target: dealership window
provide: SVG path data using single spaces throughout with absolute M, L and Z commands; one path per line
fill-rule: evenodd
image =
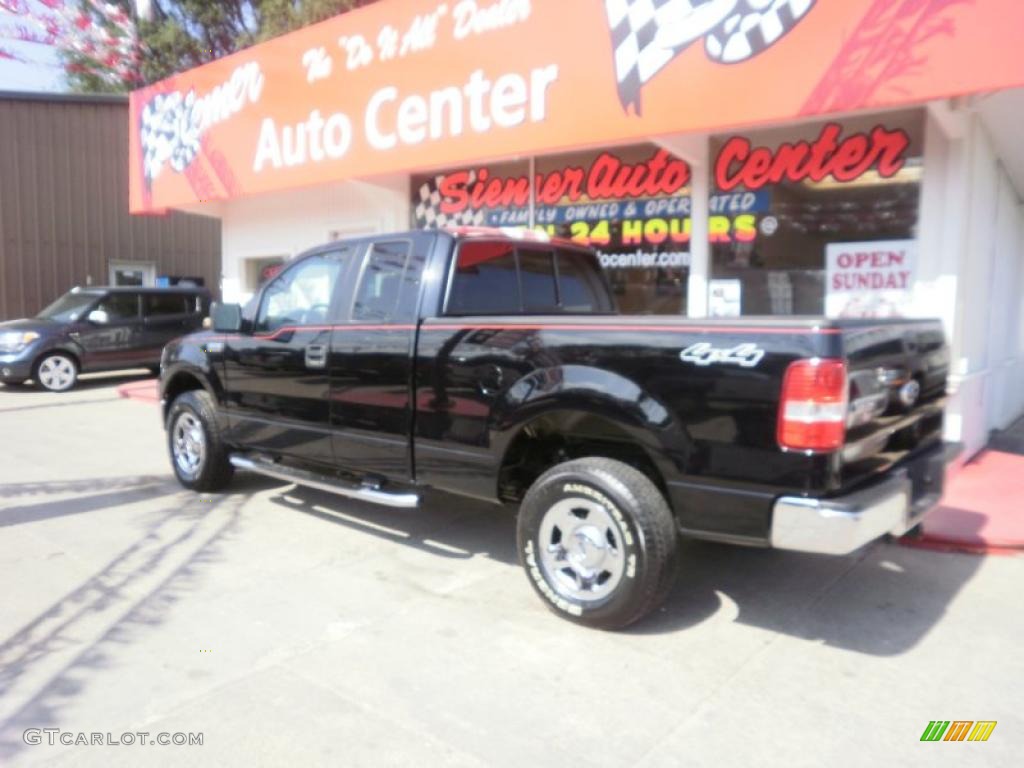
M 287 262 L 287 257 L 283 256 L 248 258 L 243 260 L 243 267 L 244 283 L 243 288 L 246 293 L 254 293 L 265 283 L 281 272 Z
M 155 262 L 138 262 L 116 261 L 111 260 L 109 264 L 109 277 L 110 285 L 117 286 L 151 286 L 155 284 L 156 272 Z
M 452 170 L 412 178 L 412 223 L 416 228 L 460 225 L 527 226 L 531 224 L 548 233 L 595 249 L 621 312 L 632 314 L 681 314 L 686 312 L 686 286 L 689 269 L 689 169 L 686 163 L 651 143 L 535 158 L 531 183 L 530 163 L 526 161 Z M 527 311 L 543 312 L 552 305 L 551 260 L 529 255 L 520 267 L 525 301 L 531 304 Z M 605 291 L 576 278 L 574 285 L 562 284 L 561 312 L 571 305 L 602 307 Z M 479 281 L 496 281 L 510 265 L 498 263 L 486 269 Z M 482 310 L 487 310 L 488 295 L 477 298 L 459 297 L 460 302 L 480 301 Z M 571 280 L 582 272 L 572 271 L 565 275 Z
M 711 142 L 712 193 L 708 226 L 711 257 L 709 310 L 712 315 L 767 314 L 900 315 L 906 310 L 913 273 L 914 245 L 917 233 L 923 146 L 923 112 L 914 110 L 714 137 Z
M 535 223 L 550 233 L 595 248 L 620 310 L 627 314 L 682 314 L 686 312 L 686 290 L 689 268 L 689 169 L 686 163 L 650 143 L 593 151 L 536 158 L 537 200 Z

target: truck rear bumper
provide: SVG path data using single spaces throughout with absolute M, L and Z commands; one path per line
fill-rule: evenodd
M 918 524 L 941 497 L 949 451 L 940 445 L 900 466 L 887 479 L 868 488 L 844 496 L 820 499 L 794 496 L 782 496 L 774 502 L 769 544 L 774 548 L 837 555 L 847 554 L 887 533 L 899 536 Z

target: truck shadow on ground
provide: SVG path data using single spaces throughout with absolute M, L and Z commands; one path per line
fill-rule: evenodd
M 59 516 L 100 508 L 88 499 L 81 510 L 82 499 L 47 501 L 46 494 L 106 491 L 97 495 L 104 508 L 137 502 L 141 496 L 164 498 L 164 502 L 119 552 L 98 568 L 0 642 L 0 764 L 26 748 L 20 736 L 25 729 L 55 727 L 62 722 L 63 706 L 91 686 L 102 685 L 103 675 L 116 668 L 119 649 L 136 643 L 144 632 L 159 630 L 171 608 L 194 592 L 205 571 L 216 566 L 238 532 L 242 507 L 254 494 L 275 485 L 263 477 L 251 476 L 237 479 L 230 494 L 207 496 L 187 494 L 172 480 L 154 483 L 154 477 L 144 477 L 5 484 L 0 487 L 0 502 L 9 494 L 26 502 L 38 495 L 43 500 L 0 509 L 0 519 L 7 518 L 8 526 L 25 525 Z
M 940 621 L 949 604 L 982 564 L 981 557 L 909 548 L 892 541 L 881 540 L 848 556 L 838 557 L 732 546 L 685 540 L 680 543 L 679 572 L 674 588 L 662 608 L 625 631 L 630 634 L 643 635 L 679 632 L 726 614 L 736 622 L 870 655 L 891 656 L 909 651 Z M 270 500 L 283 506 L 367 534 L 453 560 L 482 556 L 518 568 L 514 510 L 435 493 L 427 495 L 420 510 L 395 510 L 347 500 L 307 488 L 287 486 Z

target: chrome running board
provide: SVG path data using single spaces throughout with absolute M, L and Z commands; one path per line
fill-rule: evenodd
M 420 497 L 414 493 L 395 493 L 381 490 L 377 488 L 351 483 L 317 474 L 312 472 L 282 465 L 266 459 L 232 453 L 229 458 L 230 463 L 236 468 L 250 471 L 284 481 L 314 488 L 327 492 L 376 504 L 399 508 L 414 508 L 419 505 Z

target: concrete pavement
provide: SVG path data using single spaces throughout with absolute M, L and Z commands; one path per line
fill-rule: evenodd
M 930 552 L 880 543 L 844 559 L 686 543 L 679 583 L 664 610 L 626 633 L 603 633 L 577 628 L 546 611 L 515 562 L 514 520 L 508 511 L 437 495 L 419 512 L 380 509 L 241 474 L 227 494 L 199 495 L 183 491 L 171 477 L 155 405 L 118 398 L 114 386 L 134 379 L 104 377 L 64 395 L 0 387 L 0 581 L 6 588 L 0 612 L 0 765 L 559 765 L 619 766 L 704 765 L 1019 765 L 1024 731 L 1024 613 L 1019 608 L 1024 559 Z M 48 746 L 23 743 L 29 728 L 105 734 L 203 732 L 203 746 Z M 920 743 L 921 733 L 932 719 L 999 721 L 987 743 Z

